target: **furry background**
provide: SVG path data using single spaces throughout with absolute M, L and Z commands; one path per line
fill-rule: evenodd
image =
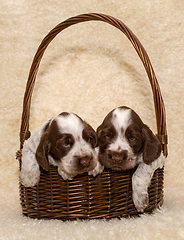
M 183 149 L 184 135 L 184 83 L 183 79 L 184 73 L 184 4 L 183 0 L 155 0 L 151 1 L 123 0 L 70 0 L 66 1 L 60 0 L 5 0 L 0 0 L 0 120 L 0 142 L 1 146 L 0 171 L 0 239 L 41 239 L 88 240 L 109 239 L 113 240 L 122 239 L 167 239 L 184 239 L 184 153 Z M 162 208 L 151 215 L 144 214 L 141 218 L 104 221 L 102 220 L 65 222 L 54 220 L 49 221 L 28 219 L 22 216 L 19 199 L 18 182 L 18 162 L 15 158 L 15 153 L 19 148 L 19 131 L 23 97 L 30 66 L 34 55 L 42 39 L 54 26 L 68 18 L 79 14 L 97 12 L 111 15 L 123 21 L 137 36 L 147 51 L 158 79 L 162 92 L 166 107 L 169 142 L 169 154 L 165 168 L 165 200 Z M 125 36 L 115 28 L 106 23 L 98 22 L 88 22 L 75 25 L 63 31 L 50 45 L 45 54 L 40 67 L 34 91 L 31 110 L 30 128 L 32 132 L 49 118 L 63 111 L 73 111 L 91 123 L 94 128 L 98 126 L 104 117 L 112 108 L 122 105 L 126 105 L 133 108 L 141 117 L 144 122 L 156 133 L 155 118 L 151 89 L 146 73 L 140 60 L 132 46 Z

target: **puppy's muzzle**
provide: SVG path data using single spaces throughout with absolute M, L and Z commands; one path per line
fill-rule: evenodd
M 122 150 L 121 152 L 109 151 L 108 156 L 109 154 L 109 158 L 110 158 L 116 163 L 120 163 L 127 160 L 128 156 L 128 151 L 126 150 Z
M 88 167 L 90 165 L 92 158 L 92 156 L 90 155 L 87 155 L 83 156 L 77 156 L 77 158 L 79 162 L 79 164 L 80 164 L 84 167 Z

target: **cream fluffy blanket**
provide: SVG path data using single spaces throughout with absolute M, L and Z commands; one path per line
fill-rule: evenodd
M 177 239 L 184 239 L 184 131 L 184 66 L 184 0 L 164 0 L 142 1 L 108 0 L 104 1 L 94 0 L 64 0 L 29 0 L 0 0 L 0 113 L 0 141 L 1 145 L 0 172 L 0 239 L 39 239 L 88 240 L 109 239 L 113 240 L 122 239 L 158 239 L 162 240 Z M 18 183 L 19 169 L 18 162 L 15 158 L 15 153 L 19 148 L 19 132 L 23 95 L 31 62 L 38 46 L 45 35 L 58 23 L 72 16 L 90 12 L 96 12 L 108 14 L 120 19 L 135 33 L 147 51 L 152 63 L 158 79 L 166 106 L 169 141 L 169 154 L 165 167 L 165 194 L 163 207 L 151 215 L 144 214 L 140 218 L 132 219 L 115 219 L 108 221 L 101 220 L 64 222 L 55 220 L 47 221 L 30 219 L 22 216 L 19 198 Z M 51 44 L 45 54 L 39 70 L 32 100 L 30 127 L 32 132 L 49 118 L 63 111 L 75 112 L 88 121 L 95 128 L 99 125 L 106 114 L 115 107 L 122 105 L 132 107 L 151 128 L 156 134 L 155 117 L 151 88 L 146 74 L 142 64 L 131 44 L 122 33 L 108 24 L 100 22 L 87 22 L 70 27 L 61 33 Z

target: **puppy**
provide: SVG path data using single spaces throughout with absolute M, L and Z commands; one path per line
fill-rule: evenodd
M 115 109 L 110 112 L 105 118 L 102 124 L 98 127 L 97 132 L 98 141 L 99 149 L 99 162 L 94 170 L 90 171 L 94 176 L 102 172 L 103 167 L 110 168 L 114 170 L 119 171 L 133 168 L 138 165 L 137 169 L 133 175 L 132 179 L 133 199 L 134 204 L 138 212 L 143 212 L 148 205 L 148 187 L 150 184 L 154 171 L 158 168 L 162 168 L 165 162 L 165 158 L 161 152 L 161 145 L 157 138 L 148 127 L 144 124 L 140 118 L 132 109 L 123 106 Z
M 44 170 L 48 171 L 50 164 L 58 167 L 58 172 L 64 180 L 68 179 L 70 180 L 78 174 L 90 171 L 96 167 L 97 163 L 97 154 L 95 148 L 97 144 L 97 139 L 96 134 L 92 127 L 84 121 L 78 116 L 72 113 L 63 112 L 57 116 L 46 122 L 36 131 L 32 135 L 24 144 L 22 152 L 22 163 L 20 175 L 20 180 L 23 185 L 27 187 L 31 187 L 39 183 L 40 175 L 40 165 Z

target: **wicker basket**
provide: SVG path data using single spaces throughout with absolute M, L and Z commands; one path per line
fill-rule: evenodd
M 132 175 L 136 169 L 121 172 L 117 172 L 107 169 L 100 175 L 94 178 L 85 173 L 77 176 L 71 181 L 64 181 L 58 174 L 56 167 L 51 166 L 50 171 L 46 172 L 41 169 L 41 175 L 39 184 L 35 187 L 27 188 L 20 184 L 20 197 L 23 213 L 25 215 L 32 218 L 43 219 L 59 219 L 63 220 L 86 219 L 95 219 L 104 218 L 109 219 L 115 217 L 130 216 L 138 214 L 134 206 L 132 199 Z M 164 104 L 159 86 L 153 69 L 148 56 L 145 50 L 137 38 L 126 25 L 113 17 L 102 14 L 84 14 L 73 17 L 61 23 L 48 33 L 41 43 L 36 53 L 31 67 L 24 97 L 22 119 L 20 133 L 20 149 L 17 153 L 17 158 L 21 164 L 21 151 L 25 140 L 30 137 L 29 125 L 30 109 L 31 99 L 37 73 L 41 59 L 48 45 L 56 36 L 59 33 L 66 28 L 77 23 L 94 20 L 102 21 L 108 23 L 117 28 L 125 34 L 130 41 L 137 52 L 146 70 L 152 88 L 154 101 L 158 132 L 157 136 L 161 143 L 164 155 L 167 156 L 167 143 L 166 120 Z M 164 176 L 163 169 L 156 169 L 149 188 L 149 205 L 144 212 L 151 212 L 163 203 L 163 182 Z

